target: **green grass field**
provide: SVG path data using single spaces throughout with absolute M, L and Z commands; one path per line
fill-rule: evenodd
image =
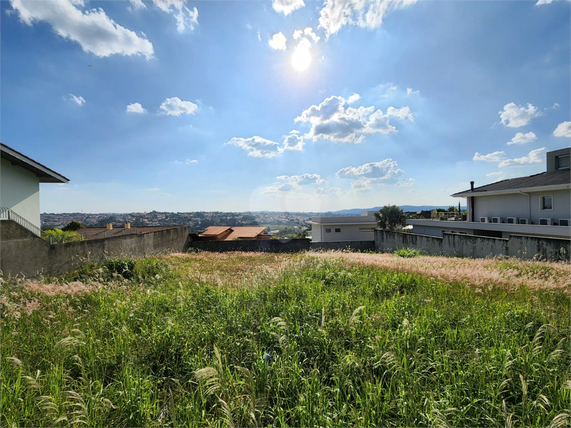
M 0 426 L 390 426 L 568 426 L 571 401 L 570 361 L 570 265 L 508 260 L 471 260 L 374 254 L 312 253 L 289 255 L 242 253 L 217 254 L 199 253 L 135 261 L 114 260 L 105 266 L 88 266 L 63 278 L 17 284 L 1 283 L 1 377 Z

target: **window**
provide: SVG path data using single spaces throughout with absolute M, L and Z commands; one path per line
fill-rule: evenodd
M 555 160 L 556 166 L 555 164 L 556 169 L 569 169 L 570 167 L 570 156 L 568 155 L 559 155 L 561 156 L 556 156 Z
M 327 233 L 331 233 L 331 229 L 330 228 L 326 228 L 325 231 Z
M 339 228 L 335 228 L 335 232 L 338 233 L 342 232 L 341 231 L 341 229 Z
M 542 196 L 540 199 L 540 210 L 553 210 L 553 197 L 551 196 Z

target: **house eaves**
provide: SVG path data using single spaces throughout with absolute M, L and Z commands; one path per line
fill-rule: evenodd
M 453 194 L 452 197 L 470 197 L 489 196 L 510 194 L 514 194 L 536 192 L 544 192 L 549 191 L 571 189 L 571 184 L 562 184 L 558 185 L 544 186 L 527 187 L 523 187 L 518 189 L 514 189 L 482 191 L 476 191 L 478 190 L 471 191 L 469 190 Z
M 2 143 L 0 143 L 1 158 L 8 160 L 13 165 L 19 166 L 35 174 L 39 179 L 39 183 L 68 183 L 69 179 L 64 176 L 41 164 Z

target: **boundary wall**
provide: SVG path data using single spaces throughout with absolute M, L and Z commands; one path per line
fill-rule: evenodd
M 20 276 L 29 277 L 62 275 L 71 270 L 76 269 L 87 263 L 94 262 L 103 262 L 106 258 L 117 257 L 142 258 L 162 253 L 183 251 L 188 239 L 188 226 L 183 226 L 142 234 L 136 234 L 51 245 L 35 235 L 26 237 L 25 233 L 18 234 L 16 229 L 22 227 L 12 221 L 4 221 L 0 222 L 0 269 L 4 278 Z
M 525 260 L 570 261 L 571 247 L 571 240 L 567 239 L 537 237 L 518 235 L 510 235 L 508 239 L 484 237 L 452 233 L 444 233 L 442 238 L 425 235 L 379 230 L 375 230 L 375 250 L 383 252 L 392 252 L 402 248 L 415 248 L 428 255 L 438 255 L 477 258 L 486 258 L 498 256 L 512 257 Z
M 230 252 L 235 251 L 258 252 L 295 252 L 308 251 L 310 248 L 310 239 L 291 239 L 287 240 L 271 239 L 264 239 L 262 240 L 245 240 L 223 241 L 194 241 L 188 242 L 186 249 L 189 251 L 196 250 L 216 252 Z

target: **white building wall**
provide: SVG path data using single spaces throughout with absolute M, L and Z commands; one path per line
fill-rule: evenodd
M 359 224 L 361 225 L 341 224 L 312 225 L 312 237 L 313 242 L 328 242 L 351 241 L 374 241 L 374 229 L 375 225 Z M 318 233 L 313 232 L 315 229 L 319 229 Z M 330 233 L 326 231 L 330 229 Z M 335 232 L 337 228 L 339 231 Z
M 515 194 L 480 196 L 474 198 L 475 214 L 474 221 L 479 222 L 480 217 L 502 217 L 502 221 L 505 222 L 506 217 L 510 217 L 529 218 L 533 224 L 539 224 L 539 218 L 554 218 L 557 222 L 560 218 L 571 219 L 571 199 L 569 190 L 556 190 L 558 191 L 529 192 L 529 196 L 523 193 Z M 540 211 L 540 200 L 542 196 L 553 196 L 553 210 L 545 211 Z
M 0 207 L 9 208 L 39 228 L 41 227 L 40 218 L 40 208 L 39 179 L 35 174 L 21 167 L 13 165 L 7 160 L 1 158 L 0 173 Z

